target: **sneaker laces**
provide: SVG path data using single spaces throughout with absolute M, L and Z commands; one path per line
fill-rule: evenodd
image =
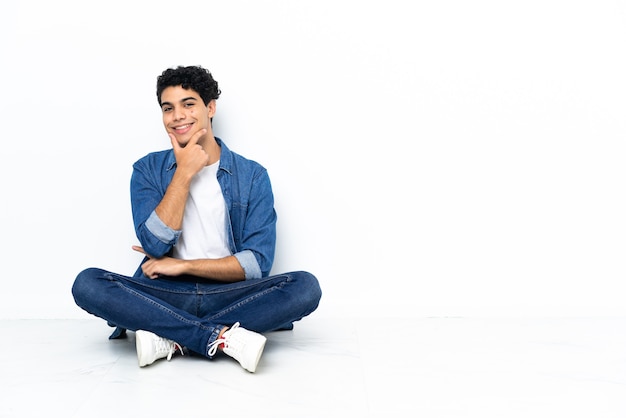
M 240 323 L 236 321 L 236 323 L 232 325 L 229 329 L 222 334 L 222 337 L 217 339 L 209 345 L 208 355 L 212 357 L 216 354 L 220 344 L 224 343 L 226 346 L 227 340 L 227 338 L 232 331 L 239 327 Z
M 167 361 L 170 361 L 173 355 L 177 350 L 180 351 L 181 355 L 184 355 L 182 347 L 178 343 L 161 337 L 155 341 L 156 347 L 156 354 L 167 354 Z

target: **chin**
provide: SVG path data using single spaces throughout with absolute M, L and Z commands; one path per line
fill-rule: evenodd
M 175 135 L 176 141 L 180 147 L 184 147 L 189 143 L 190 139 L 191 138 L 186 136 L 182 137 L 178 136 Z

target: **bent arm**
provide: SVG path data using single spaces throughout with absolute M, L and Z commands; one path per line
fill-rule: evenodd
M 229 256 L 218 259 L 207 259 L 185 260 L 168 257 L 154 258 L 149 256 L 142 247 L 137 246 L 133 246 L 133 249 L 146 255 L 147 259 L 142 265 L 143 274 L 148 277 L 154 279 L 164 276 L 173 277 L 188 275 L 226 282 L 233 282 L 245 280 L 244 270 L 235 256 Z
M 174 173 L 175 168 L 165 168 L 167 162 L 154 158 L 145 158 L 133 164 L 133 171 L 131 179 L 131 196 L 132 214 L 136 235 L 142 247 L 142 251 L 152 257 L 159 258 L 169 253 L 178 240 L 182 229 L 169 227 L 158 215 L 155 209 L 161 202 L 167 192 L 167 186 L 171 183 L 170 178 Z
M 208 162 L 209 156 L 197 142 L 201 135 L 207 132 L 205 128 L 195 134 L 184 149 L 179 146 L 174 137 L 170 135 L 176 165 L 172 165 L 171 154 L 153 154 L 145 157 L 133 164 L 133 173 L 131 179 L 131 201 L 136 234 L 146 253 L 154 257 L 160 257 L 168 253 L 178 240 L 181 233 L 182 221 L 192 179 Z

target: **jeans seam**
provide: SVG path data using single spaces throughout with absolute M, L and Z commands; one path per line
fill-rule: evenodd
M 183 322 L 189 324 L 197 326 L 204 330 L 209 330 L 212 328 L 204 326 L 201 322 L 197 321 L 191 321 L 168 308 L 156 302 L 152 299 L 146 296 L 134 289 L 130 287 L 125 286 L 121 281 L 115 280 L 116 285 L 121 288 L 125 292 L 133 294 L 144 301 L 149 303 L 156 307 L 162 311 Z
M 266 295 L 282 287 L 282 282 L 280 286 L 273 286 L 260 293 L 257 293 L 240 301 L 234 305 L 233 305 L 227 309 L 222 310 L 217 314 L 211 317 L 210 316 L 210 320 L 214 320 L 219 318 L 247 304 L 248 303 Z

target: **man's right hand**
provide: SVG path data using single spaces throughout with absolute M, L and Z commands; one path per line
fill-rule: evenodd
M 202 146 L 198 142 L 202 136 L 207 133 L 207 129 L 202 129 L 195 133 L 184 147 L 181 147 L 174 134 L 168 132 L 173 149 L 177 165 L 177 171 L 184 175 L 190 179 L 207 165 L 209 161 L 209 156 Z

